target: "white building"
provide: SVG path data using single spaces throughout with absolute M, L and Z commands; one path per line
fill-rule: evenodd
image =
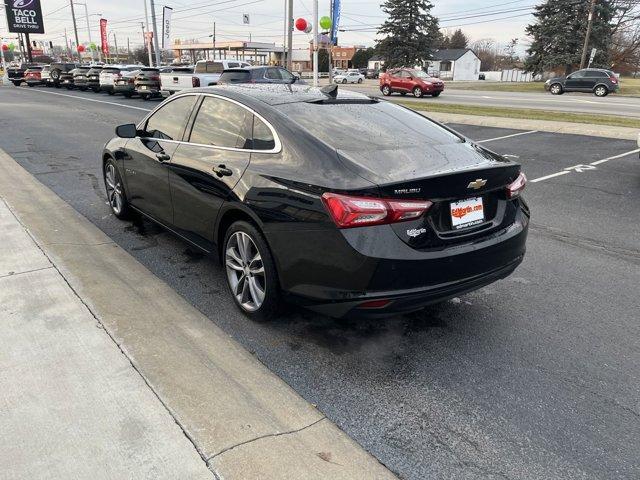
M 433 60 L 429 62 L 428 73 L 443 79 L 458 81 L 459 80 L 478 80 L 481 66 L 481 61 L 471 49 L 443 49 L 436 52 Z

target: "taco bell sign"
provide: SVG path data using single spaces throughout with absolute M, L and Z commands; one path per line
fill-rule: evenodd
M 42 13 L 41 9 L 40 0 L 5 0 L 5 6 L 9 32 L 16 33 L 35 33 L 40 34 L 45 33 Z

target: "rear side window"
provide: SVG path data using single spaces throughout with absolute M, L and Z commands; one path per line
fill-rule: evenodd
M 197 63 L 195 69 L 195 73 L 222 73 L 224 69 L 222 62 L 204 62 L 202 63 Z
M 196 99 L 196 96 L 191 95 L 178 98 L 168 103 L 155 112 L 148 120 L 145 128 L 148 137 L 170 140 L 181 140 L 187 122 Z
M 282 80 L 282 76 L 279 69 L 277 68 L 267 68 L 265 76 L 265 78 L 273 80 Z
M 254 114 L 253 119 L 253 136 L 252 149 L 257 150 L 271 150 L 275 148 L 275 141 L 272 133 L 268 126 Z
M 246 82 L 250 80 L 251 76 L 250 72 L 245 70 L 239 70 L 235 71 L 225 71 L 221 76 L 218 83 L 241 83 Z
M 247 127 L 251 118 L 251 113 L 243 107 L 229 101 L 214 97 L 205 96 L 195 120 L 189 140 L 192 143 L 230 148 L 248 148 L 248 142 Z

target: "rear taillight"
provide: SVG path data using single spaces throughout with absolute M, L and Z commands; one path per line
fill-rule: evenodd
M 521 172 L 518 176 L 515 181 L 514 181 L 506 187 L 507 197 L 511 199 L 518 197 L 524 189 L 526 185 L 527 180 L 525 175 Z
M 618 79 L 614 76 L 612 76 L 611 75 L 610 80 L 613 84 L 617 84 L 618 83 Z
M 192 77 L 192 85 L 195 89 L 195 87 L 200 87 L 200 79 L 197 77 Z
M 393 223 L 412 220 L 421 216 L 431 207 L 432 202 L 424 200 L 407 200 L 383 199 L 368 197 L 360 197 L 328 193 L 322 194 L 322 199 L 332 218 L 339 228 L 346 228 Z

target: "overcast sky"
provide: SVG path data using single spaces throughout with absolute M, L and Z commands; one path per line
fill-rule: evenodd
M 160 29 L 162 5 L 174 7 L 173 38 L 206 40 L 216 22 L 218 41 L 248 39 L 250 34 L 254 41 L 282 43 L 284 0 L 169 0 L 164 2 L 157 0 L 156 11 Z M 474 40 L 492 38 L 503 45 L 513 38 L 520 38 L 521 44 L 526 43 L 524 28 L 531 20 L 531 8 L 538 0 L 433 0 L 433 13 L 440 17 L 442 27 L 449 29 L 460 27 Z M 144 20 L 144 0 L 85 0 L 88 8 L 93 41 L 98 42 L 98 22 L 100 14 L 109 21 L 109 31 L 117 34 L 119 47 L 125 45 L 128 37 L 133 47 L 142 44 L 142 30 L 140 22 Z M 381 0 L 342 0 L 342 12 L 341 27 L 351 31 L 340 33 L 339 42 L 345 45 L 374 45 L 376 37 L 375 29 L 386 18 L 380 7 Z M 43 35 L 33 35 L 33 39 L 49 40 L 62 45 L 66 27 L 69 38 L 73 39 L 73 28 L 68 0 L 41 0 L 47 33 Z M 75 2 L 80 43 L 88 42 L 84 6 Z M 294 0 L 294 17 L 303 17 L 311 21 L 312 9 L 312 0 Z M 293 40 L 297 46 L 304 46 L 311 36 L 303 33 L 296 33 Z M 330 0 L 319 0 L 320 16 L 328 15 Z M 6 23 L 2 10 L 0 21 L 0 35 L 7 36 Z M 250 14 L 250 25 L 243 25 L 242 18 L 245 13 Z

